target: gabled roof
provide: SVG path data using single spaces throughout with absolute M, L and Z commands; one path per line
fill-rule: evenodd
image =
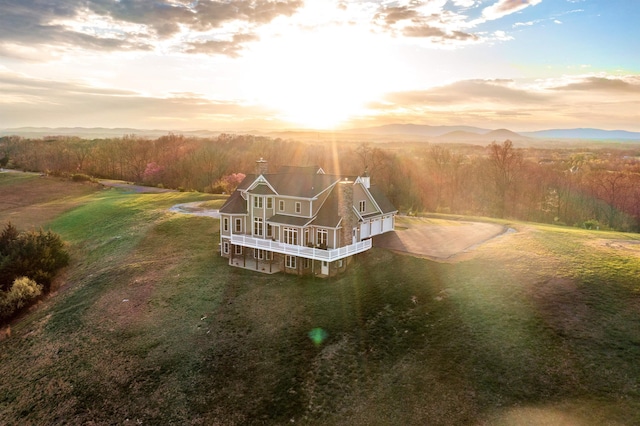
M 383 214 L 397 212 L 397 208 L 392 204 L 385 194 L 380 188 L 375 185 L 371 185 L 369 189 L 368 189 L 370 193 L 374 199 L 376 203 L 381 210 Z
M 264 184 L 258 184 L 255 188 L 251 189 L 248 191 L 252 194 L 263 195 L 273 195 L 275 194 L 271 188 L 268 185 Z
M 248 212 L 246 202 L 247 201 L 243 199 L 240 191 L 236 190 L 231 195 L 223 205 L 220 209 L 220 213 L 227 214 L 247 214 Z
M 277 173 L 282 174 L 325 174 L 324 170 L 320 167 L 316 165 L 312 166 L 281 166 Z
M 289 196 L 305 198 L 313 198 L 334 184 L 339 178 L 335 176 L 323 174 L 308 174 L 304 173 L 286 174 L 275 173 L 277 174 L 268 174 L 264 176 L 280 196 Z
M 313 224 L 317 226 L 335 228 L 339 225 L 341 218 L 338 214 L 338 190 L 332 190 L 330 195 L 325 201 L 318 212 L 314 221 Z

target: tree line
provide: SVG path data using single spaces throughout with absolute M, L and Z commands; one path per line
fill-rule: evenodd
M 170 134 L 154 139 L 133 136 L 90 140 L 70 137 L 22 138 L 13 136 L 0 138 L 0 156 L 5 166 L 69 177 L 83 175 L 99 178 L 117 179 L 149 185 L 206 192 L 230 192 L 243 173 L 254 173 L 256 159 L 267 159 L 271 170 L 286 165 L 300 166 L 319 165 L 332 174 L 357 175 L 367 171 L 375 184 L 379 185 L 402 212 L 434 212 L 497 217 L 592 228 L 640 232 L 640 147 L 635 145 L 616 146 L 610 145 L 555 148 L 518 148 L 510 141 L 494 142 L 487 146 L 419 143 L 375 143 L 322 141 L 304 142 L 259 136 L 222 134 L 214 138 L 200 138 Z

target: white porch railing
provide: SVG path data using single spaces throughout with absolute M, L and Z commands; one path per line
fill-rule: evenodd
M 288 244 L 272 240 L 255 238 L 247 235 L 237 234 L 231 235 L 231 244 L 260 249 L 278 253 L 316 260 L 332 262 L 341 259 L 369 250 L 372 246 L 372 242 L 370 239 L 346 246 L 334 249 L 320 249 Z

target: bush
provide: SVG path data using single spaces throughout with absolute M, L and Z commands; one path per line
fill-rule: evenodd
M 26 277 L 20 277 L 15 279 L 11 288 L 8 292 L 0 292 L 0 319 L 7 319 L 23 308 L 32 304 L 42 293 L 42 287 L 34 281 Z
M 91 181 L 92 179 L 91 177 L 85 174 L 77 173 L 79 174 L 72 174 L 71 176 L 71 180 L 75 182 L 82 182 Z
M 59 235 L 51 232 L 42 230 L 18 233 L 14 225 L 8 224 L 0 235 L 0 291 L 9 291 L 16 278 L 27 277 L 41 284 L 45 293 L 49 291 L 52 279 L 57 271 L 68 264 L 70 259 L 63 242 Z

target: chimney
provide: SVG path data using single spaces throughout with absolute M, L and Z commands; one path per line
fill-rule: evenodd
M 268 171 L 268 162 L 261 157 L 260 160 L 256 161 L 256 174 L 259 175 L 263 175 L 267 173 Z
M 338 214 L 342 219 L 341 228 L 339 232 L 339 240 L 338 247 L 341 247 L 352 244 L 352 234 L 355 223 L 355 217 L 353 211 L 353 186 L 354 182 L 346 178 L 337 183 L 338 199 Z
M 368 167 L 365 167 L 365 170 L 362 176 L 360 177 L 362 182 L 363 182 L 363 184 L 368 190 L 370 187 L 370 177 L 368 171 Z

